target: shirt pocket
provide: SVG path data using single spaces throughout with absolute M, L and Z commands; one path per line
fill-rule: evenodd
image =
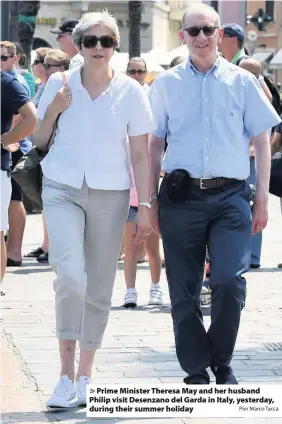
M 230 126 L 230 130 L 229 128 L 230 133 L 237 137 L 242 137 L 243 135 L 243 131 L 244 127 L 243 122 L 243 111 L 238 109 L 231 106 L 228 110 L 227 112 L 228 114 L 227 119 L 228 117 L 228 122 Z

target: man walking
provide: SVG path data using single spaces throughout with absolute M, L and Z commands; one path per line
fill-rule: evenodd
M 7 256 L 6 255 L 6 248 L 4 240 L 4 232 L 9 228 L 8 215 L 8 208 L 10 203 L 11 193 L 10 164 L 11 158 L 10 153 L 18 150 L 20 146 L 19 141 L 30 135 L 35 127 L 36 121 L 35 108 L 22 85 L 12 76 L 5 72 L 1 72 L 1 281 L 3 279 L 6 267 Z M 19 114 L 21 118 L 13 129 L 11 129 L 14 114 Z
M 7 246 L 7 266 L 9 267 L 22 266 L 22 244 L 26 220 L 26 212 L 23 200 L 23 194 L 21 189 L 15 180 L 11 179 L 12 189 L 11 200 L 9 208 L 9 228 Z M 22 86 L 25 92 L 27 97 L 31 100 L 30 88 L 27 82 L 18 69 L 20 56 L 17 51 L 16 45 L 8 41 L 1 41 L 1 69 L 17 79 Z M 31 141 L 27 138 L 20 141 L 20 148 L 12 152 L 12 169 L 14 168 L 23 155 L 27 153 L 32 147 Z M 14 116 L 12 127 L 13 128 L 21 117 L 19 113 L 18 115 Z
M 160 164 L 167 134 L 168 146 L 162 168 L 165 173 L 158 200 L 152 200 L 152 210 L 153 227 L 157 232 L 159 221 L 164 247 L 167 275 L 171 300 L 177 357 L 182 368 L 188 375 L 183 381 L 188 384 L 209 384 L 209 375 L 206 369 L 210 367 L 215 375 L 217 384 L 238 384 L 230 365 L 239 327 L 241 310 L 245 295 L 246 281 L 241 275 L 249 269 L 251 231 L 260 231 L 266 226 L 270 164 L 270 144 L 266 130 L 280 122 L 280 118 L 262 92 L 255 77 L 248 72 L 219 57 L 217 50 L 223 36 L 219 15 L 209 6 L 202 4 L 194 4 L 183 17 L 181 38 L 188 48 L 190 55 L 187 61 L 163 73 L 156 79 L 149 92 L 156 128 L 151 137 L 150 145 L 152 188 L 152 199 L 157 198 Z M 207 333 L 204 326 L 200 306 L 200 294 L 207 246 L 212 263 L 210 286 L 212 290 L 211 324 Z M 250 207 L 251 188 L 245 181 L 249 174 L 249 145 L 251 136 L 257 159 L 257 192 L 253 215 L 253 227 Z

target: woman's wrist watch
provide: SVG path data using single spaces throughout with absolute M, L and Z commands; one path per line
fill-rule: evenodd
M 151 204 L 148 202 L 139 202 L 138 206 L 144 206 L 148 208 L 149 210 L 151 208 Z

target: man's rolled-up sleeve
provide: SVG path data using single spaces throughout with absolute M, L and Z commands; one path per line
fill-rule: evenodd
M 151 106 L 153 117 L 155 129 L 151 134 L 158 138 L 165 138 L 167 133 L 167 123 L 168 119 L 166 110 L 165 105 L 165 100 L 164 91 L 162 86 L 162 82 L 160 80 L 156 80 L 150 88 L 149 93 L 149 99 Z
M 255 137 L 264 132 L 274 127 L 282 121 L 279 116 L 276 112 L 272 105 L 267 98 L 260 85 L 255 77 L 249 76 L 245 81 L 246 87 L 245 91 L 244 114 L 244 127 L 250 138 Z

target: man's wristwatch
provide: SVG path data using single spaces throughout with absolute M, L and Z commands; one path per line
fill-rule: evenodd
M 144 206 L 148 208 L 149 210 L 151 208 L 151 204 L 148 202 L 139 202 L 138 206 Z

